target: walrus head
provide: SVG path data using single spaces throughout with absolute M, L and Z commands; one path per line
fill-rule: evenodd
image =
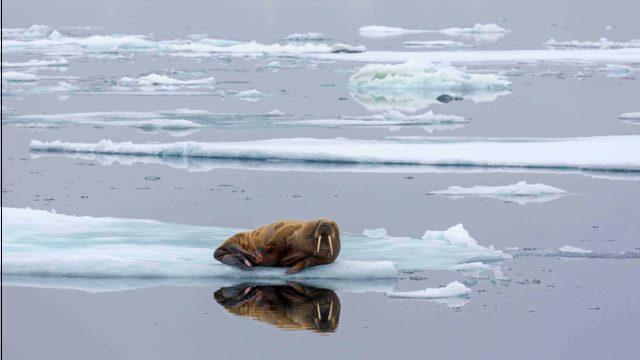
M 314 246 L 314 254 L 328 256 L 331 258 L 337 257 L 340 250 L 340 237 L 338 225 L 334 221 L 324 218 L 316 220 L 315 229 L 311 234 L 310 239 Z

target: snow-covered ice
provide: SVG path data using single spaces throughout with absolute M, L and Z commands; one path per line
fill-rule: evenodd
M 5 71 L 7 72 L 2 72 L 2 80 L 4 81 L 17 82 L 31 82 L 36 81 L 38 80 L 38 76 L 34 74 L 14 71 Z
M 532 202 L 544 202 L 556 199 L 566 194 L 566 191 L 555 187 L 539 183 L 533 184 L 527 184 L 525 180 L 518 183 L 504 186 L 478 186 L 468 187 L 452 186 L 445 190 L 432 191 L 428 194 L 439 195 L 445 195 L 453 198 L 476 197 L 488 197 L 511 202 L 515 202 L 522 205 Z
M 305 33 L 293 33 L 288 35 L 283 38 L 284 41 L 298 42 L 321 41 L 328 40 L 323 33 L 316 32 L 309 32 Z
M 358 31 L 361 36 L 376 39 L 380 39 L 408 35 L 434 33 L 457 37 L 464 37 L 473 39 L 477 41 L 495 41 L 510 31 L 495 24 L 480 24 L 476 23 L 473 27 L 454 27 L 442 29 L 407 29 L 398 27 L 394 27 L 375 25 L 361 27 Z
M 230 142 L 199 142 L 151 143 L 113 142 L 107 139 L 96 143 L 77 143 L 57 141 L 47 142 L 32 140 L 29 147 L 33 151 L 169 157 L 226 159 L 255 161 L 274 160 L 294 162 L 333 163 L 352 165 L 360 164 L 375 165 L 414 165 L 521 168 L 636 172 L 640 171 L 640 136 L 631 135 L 598 137 L 521 139 L 515 138 L 437 138 L 433 137 L 390 140 L 354 140 L 342 138 L 330 139 L 296 138 Z
M 545 42 L 546 46 L 553 49 L 612 49 L 635 48 L 640 48 L 640 39 L 633 39 L 629 41 L 611 41 L 604 37 L 603 37 L 595 41 L 581 41 L 577 40 L 563 41 L 556 41 L 555 39 L 551 39 Z
M 330 265 L 311 268 L 292 276 L 286 276 L 282 268 L 260 268 L 248 273 L 219 263 L 212 258 L 213 249 L 240 229 L 172 224 L 157 221 L 65 215 L 41 210 L 3 208 L 3 239 L 2 248 L 3 276 L 40 277 L 44 283 L 51 278 L 69 277 L 97 279 L 180 278 L 186 281 L 196 278 L 268 279 L 330 279 L 353 280 L 397 279 L 399 270 L 452 269 L 459 264 L 474 261 L 490 263 L 511 258 L 506 253 L 479 245 L 460 224 L 445 231 L 427 231 L 422 239 L 384 235 L 376 237 L 348 234 L 343 234 L 340 260 Z
M 559 248 L 559 251 L 567 253 L 571 253 L 582 254 L 592 253 L 592 251 L 569 245 L 566 245 Z
M 448 284 L 444 287 L 436 288 L 428 288 L 421 290 L 400 292 L 402 291 L 393 291 L 387 292 L 387 295 L 391 297 L 404 298 L 415 298 L 430 299 L 445 298 L 467 296 L 473 291 L 458 281 L 455 281 Z
M 430 41 L 404 41 L 403 43 L 405 47 L 412 48 L 422 48 L 435 49 L 458 48 L 462 48 L 471 47 L 471 45 L 467 45 L 463 43 L 454 41 L 446 40 L 432 40 Z

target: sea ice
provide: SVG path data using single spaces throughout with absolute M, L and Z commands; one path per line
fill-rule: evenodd
M 590 253 L 593 251 L 584 249 L 581 248 L 568 245 L 566 245 L 559 248 L 559 251 L 567 253 L 585 254 Z
M 568 138 L 450 138 L 434 137 L 386 140 L 355 140 L 342 138 L 330 139 L 294 138 L 231 142 L 208 142 L 141 143 L 102 141 L 95 143 L 75 143 L 58 141 L 48 142 L 33 140 L 30 144 L 31 151 L 122 155 L 220 159 L 256 161 L 275 160 L 293 162 L 308 162 L 329 164 L 381 166 L 394 165 L 400 166 L 419 165 L 471 167 L 531 168 L 535 169 L 640 172 L 640 136 L 632 135 Z
M 431 41 L 407 41 L 403 42 L 404 46 L 410 48 L 419 48 L 438 49 L 455 48 L 459 48 L 472 47 L 463 43 L 447 40 L 433 40 Z
M 296 33 L 290 34 L 284 37 L 283 40 L 293 42 L 301 42 L 320 41 L 329 40 L 322 33 L 316 32 L 308 32 L 306 33 Z
M 619 119 L 640 119 L 640 112 L 630 112 L 622 114 L 619 117 Z
M 635 70 L 635 68 L 626 65 L 616 64 L 607 64 L 605 68 L 600 68 L 599 71 L 606 73 L 608 77 L 621 78 L 627 77 L 632 74 Z
M 473 27 L 467 28 L 454 27 L 437 30 L 429 29 L 407 29 L 396 27 L 392 27 L 375 25 L 360 27 L 359 34 L 364 37 L 379 39 L 407 35 L 413 34 L 436 33 L 457 37 L 464 37 L 471 38 L 477 41 L 495 41 L 510 31 L 495 24 L 480 24 L 476 23 Z
M 219 263 L 212 258 L 213 249 L 240 229 L 172 224 L 157 221 L 65 215 L 41 210 L 2 208 L 3 233 L 2 252 L 3 276 L 30 277 L 45 283 L 54 278 L 74 277 L 78 280 L 121 279 L 125 282 L 141 278 L 160 279 L 173 278 L 188 282 L 197 278 L 262 279 L 332 279 L 353 280 L 398 279 L 398 270 L 451 269 L 457 265 L 471 261 L 493 262 L 511 258 L 505 253 L 478 245 L 460 225 L 445 231 L 430 231 L 424 239 L 384 236 L 373 238 L 345 233 L 342 237 L 342 249 L 339 261 L 326 266 L 313 267 L 293 276 L 286 276 L 283 268 L 259 268 L 249 272 L 239 270 Z
M 445 298 L 467 296 L 473 291 L 463 284 L 455 280 L 444 287 L 436 288 L 427 288 L 422 290 L 402 292 L 394 291 L 387 292 L 387 295 L 391 297 L 406 298 L 415 298 L 430 299 Z
M 548 47 L 554 49 L 612 49 L 635 48 L 640 48 L 640 39 L 633 39 L 627 42 L 621 42 L 611 41 L 604 37 L 603 37 L 596 41 L 580 41 L 576 40 L 568 41 L 557 41 L 553 38 L 544 43 Z
M 503 186 L 475 186 L 466 188 L 457 186 L 452 186 L 445 190 L 433 191 L 428 194 L 443 195 L 455 198 L 463 198 L 468 196 L 477 197 L 487 197 L 512 202 L 516 202 L 521 205 L 531 202 L 544 202 L 556 199 L 566 194 L 566 191 L 547 185 L 538 183 L 536 184 L 527 184 L 526 181 L 521 181 L 515 184 Z
M 2 80 L 4 81 L 15 82 L 31 82 L 36 81 L 38 80 L 38 76 L 33 74 L 14 71 L 5 71 L 7 72 L 2 72 Z
M 2 62 L 2 68 L 32 68 L 53 67 L 57 67 L 64 66 L 68 65 L 69 61 L 63 58 L 47 60 L 37 60 L 33 59 L 25 62 Z
M 363 67 L 349 78 L 349 92 L 354 99 L 370 111 L 376 111 L 394 109 L 406 111 L 415 111 L 434 103 L 438 103 L 441 96 L 446 95 L 452 98 L 468 98 L 475 102 L 492 101 L 501 95 L 509 94 L 510 82 L 502 77 L 495 74 L 483 74 L 466 72 L 464 68 L 458 68 L 446 63 L 435 64 L 425 60 L 410 60 L 402 64 L 369 64 Z

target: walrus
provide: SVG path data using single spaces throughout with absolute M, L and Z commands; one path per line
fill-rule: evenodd
M 263 285 L 246 283 L 235 286 L 221 288 L 214 293 L 214 299 L 231 313 L 240 316 L 245 316 L 289 330 L 310 330 L 320 332 L 333 332 L 338 328 L 341 306 L 339 298 L 333 290 L 311 287 L 294 282 L 290 282 L 285 285 Z
M 244 270 L 251 270 L 255 266 L 291 267 L 285 273 L 290 274 L 296 273 L 310 266 L 333 263 L 340 253 L 340 234 L 338 226 L 334 221 L 324 218 L 315 220 L 307 221 L 285 220 L 262 226 L 255 230 L 238 233 L 229 238 L 214 251 L 214 258 L 222 263 L 237 267 Z

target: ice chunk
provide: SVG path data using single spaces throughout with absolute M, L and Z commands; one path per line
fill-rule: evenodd
M 521 181 L 515 184 L 503 186 L 475 186 L 466 188 L 457 186 L 452 186 L 445 190 L 433 191 L 428 194 L 437 195 L 444 195 L 456 198 L 462 198 L 468 196 L 486 197 L 498 199 L 511 202 L 516 202 L 522 205 L 531 202 L 542 202 L 554 200 L 566 194 L 566 191 L 547 185 L 538 183 L 536 184 L 527 184 L 526 181 Z
M 249 90 L 241 91 L 236 94 L 237 97 L 243 100 L 248 101 L 254 102 L 259 100 L 263 97 L 263 93 L 256 89 L 251 89 Z
M 607 64 L 605 68 L 600 68 L 599 71 L 606 73 L 608 77 L 621 78 L 627 77 L 632 74 L 635 70 L 635 68 L 626 65 L 616 64 Z
M 414 48 L 442 49 L 449 48 L 459 48 L 472 47 L 463 43 L 454 41 L 446 40 L 433 40 L 431 41 L 407 41 L 403 42 L 405 47 Z
M 280 124 L 315 126 L 332 127 L 386 127 L 409 126 L 423 126 L 426 131 L 445 130 L 460 127 L 469 121 L 461 116 L 440 114 L 435 114 L 431 111 L 422 114 L 414 115 L 407 115 L 395 110 L 391 110 L 380 114 L 361 116 L 354 116 L 350 117 L 346 116 L 336 119 L 289 120 Z
M 66 66 L 69 62 L 63 58 L 47 60 L 37 60 L 33 59 L 25 62 L 2 62 L 2 68 L 32 68 L 51 67 L 55 67 Z
M 5 71 L 7 72 L 2 72 L 2 80 L 4 81 L 17 82 L 29 82 L 36 81 L 38 80 L 38 76 L 33 74 L 13 71 Z
M 414 111 L 439 102 L 439 98 L 444 95 L 461 98 L 468 98 L 475 102 L 494 101 L 498 96 L 510 93 L 510 85 L 509 81 L 496 74 L 484 74 L 468 73 L 464 69 L 455 67 L 447 63 L 436 64 L 422 60 L 410 60 L 402 64 L 369 64 L 363 67 L 349 79 L 349 92 L 354 99 L 370 111 L 376 111 L 394 109 L 406 111 Z
M 635 48 L 640 48 L 640 39 L 635 39 L 625 42 L 621 42 L 611 41 L 604 37 L 603 37 L 596 41 L 580 41 L 576 40 L 568 41 L 557 41 L 553 38 L 544 43 L 548 47 L 554 49 L 612 49 Z
M 184 80 L 172 78 L 168 76 L 152 73 L 147 75 L 136 78 L 127 77 L 123 77 L 120 81 L 127 83 L 135 83 L 141 86 L 168 85 L 199 85 L 214 84 L 216 80 L 212 77 L 201 79 L 194 79 Z
M 415 34 L 426 33 L 431 32 L 431 30 L 423 29 L 407 29 L 396 27 L 392 27 L 376 25 L 371 25 L 369 26 L 360 27 L 358 31 L 360 35 L 364 37 L 377 39 L 393 37 L 411 34 Z
M 324 34 L 317 32 L 308 32 L 306 33 L 296 33 L 290 34 L 284 37 L 283 40 L 287 41 L 296 42 L 300 42 L 319 41 L 328 40 L 324 35 Z
M 273 116 L 282 117 L 280 116 L 285 116 L 286 114 L 278 109 L 274 109 L 276 108 L 273 109 L 267 113 L 268 115 Z
M 422 290 L 402 292 L 395 291 L 387 292 L 387 295 L 391 297 L 406 298 L 415 298 L 430 299 L 445 298 L 467 296 L 473 291 L 458 281 L 454 281 L 444 287 L 436 288 L 427 288 Z
M 597 137 L 524 139 L 512 138 L 429 138 L 402 140 L 354 140 L 342 138 L 330 139 L 295 138 L 232 142 L 208 142 L 141 143 L 102 141 L 95 143 L 45 142 L 34 140 L 30 142 L 30 150 L 35 151 L 148 156 L 225 159 L 254 161 L 275 160 L 292 162 L 335 163 L 353 166 L 358 164 L 377 165 L 396 165 L 398 170 L 407 165 L 457 166 L 524 168 L 567 170 L 572 169 L 598 171 L 617 171 L 640 172 L 640 136 L 630 135 Z
M 584 249 L 581 248 L 568 245 L 566 245 L 559 248 L 559 251 L 567 253 L 585 254 L 590 253 L 593 251 Z
M 366 229 L 363 231 L 363 235 L 369 238 L 382 238 L 387 236 L 388 235 L 386 229 L 382 228 L 377 228 L 379 229 Z
M 640 119 L 640 112 L 630 112 L 622 114 L 619 117 L 619 119 Z

